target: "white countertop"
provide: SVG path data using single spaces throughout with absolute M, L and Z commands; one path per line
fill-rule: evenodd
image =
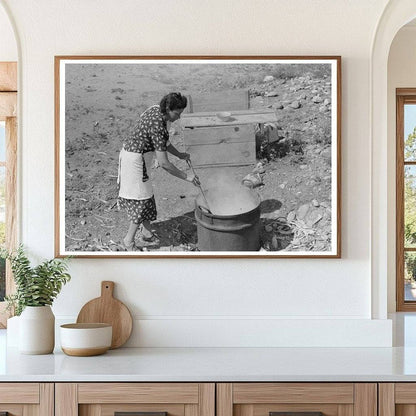
M 75 382 L 106 382 L 144 382 L 203 381 L 207 382 L 242 381 L 403 381 L 416 381 L 416 347 L 379 348 L 121 348 L 96 357 L 69 357 L 57 348 L 54 354 L 44 355 L 20 355 L 15 348 L 7 349 L 5 341 L 5 331 L 0 331 L 0 381 Z

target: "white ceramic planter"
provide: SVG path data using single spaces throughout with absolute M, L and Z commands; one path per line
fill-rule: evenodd
M 19 352 L 23 354 L 48 354 L 53 352 L 55 339 L 54 333 L 55 325 L 55 318 L 50 306 L 27 306 L 20 316 L 19 323 Z
M 18 347 L 19 343 L 19 324 L 20 316 L 15 316 L 7 319 L 7 346 L 10 347 Z

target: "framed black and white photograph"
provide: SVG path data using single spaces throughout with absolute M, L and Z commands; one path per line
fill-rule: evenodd
M 292 57 L 257 56 L 229 57 L 222 56 L 134 57 L 56 56 L 55 61 L 55 144 L 56 177 L 55 194 L 55 255 L 85 257 L 242 257 L 267 258 L 281 257 L 340 258 L 341 73 L 341 58 L 336 56 Z

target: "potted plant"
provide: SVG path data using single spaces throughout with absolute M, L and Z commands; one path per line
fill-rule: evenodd
M 0 250 L 0 256 L 10 261 L 11 268 L 16 286 L 16 293 L 5 297 L 9 309 L 13 311 L 15 315 L 20 316 L 19 321 L 20 332 L 19 339 L 19 352 L 27 354 L 44 354 L 51 353 L 54 348 L 54 339 L 55 319 L 51 307 L 52 303 L 60 292 L 62 288 L 70 279 L 67 262 L 68 258 L 47 260 L 34 267 L 30 263 L 22 244 L 14 251 Z

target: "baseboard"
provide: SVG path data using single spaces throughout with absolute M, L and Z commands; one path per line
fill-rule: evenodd
M 124 346 L 129 347 L 392 347 L 392 320 L 351 319 L 218 319 L 173 319 L 165 318 L 151 319 L 142 317 L 134 320 L 133 331 L 129 340 Z M 69 317 L 57 317 L 57 324 L 72 322 Z

